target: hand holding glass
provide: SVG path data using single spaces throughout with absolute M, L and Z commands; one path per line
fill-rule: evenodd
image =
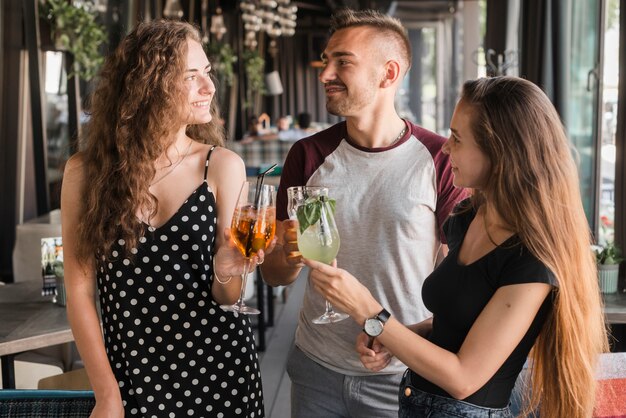
M 340 239 L 333 215 L 334 211 L 334 202 L 328 196 L 328 188 L 311 186 L 288 187 L 288 211 L 290 218 L 298 220 L 299 224 L 297 235 L 299 250 L 303 257 L 330 264 L 337 254 L 340 246 Z M 314 324 L 326 324 L 340 321 L 349 318 L 347 314 L 334 312 L 332 305 L 326 300 L 326 311 L 320 317 L 313 320 Z
M 233 216 L 231 226 L 231 234 L 235 244 L 244 257 L 244 267 L 242 277 L 242 286 L 240 296 L 237 302 L 232 305 L 222 305 L 221 309 L 244 314 L 260 314 L 259 310 L 248 306 L 244 304 L 246 284 L 252 258 L 261 250 L 267 249 L 271 243 L 275 234 L 276 222 L 275 195 L 274 187 L 270 185 L 259 185 L 255 188 L 253 183 L 245 181 L 242 186 L 237 204 Z

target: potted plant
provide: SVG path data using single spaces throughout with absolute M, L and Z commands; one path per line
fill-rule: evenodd
M 74 69 L 67 77 L 76 75 L 85 80 L 90 80 L 97 72 L 104 59 L 100 51 L 100 46 L 107 42 L 106 28 L 96 21 L 96 11 L 92 0 L 84 0 L 75 6 L 72 1 L 64 0 L 40 0 L 40 15 L 50 23 L 51 35 L 58 50 L 70 52 L 74 59 Z
M 223 83 L 228 86 L 232 86 L 234 77 L 234 65 L 238 59 L 233 49 L 230 44 L 223 42 L 215 42 L 207 44 L 207 51 L 210 56 L 215 62 L 215 67 L 217 71 L 217 77 L 225 82 Z
M 257 50 L 248 50 L 244 52 L 243 57 L 245 71 L 247 82 L 246 100 L 244 104 L 244 108 L 249 108 L 253 106 L 254 99 L 260 94 L 265 94 L 264 70 L 265 66 L 265 61 L 261 56 Z
M 600 284 L 600 289 L 602 293 L 616 293 L 618 289 L 618 281 L 619 265 L 623 260 L 620 249 L 612 241 L 602 246 L 594 246 Z
M 235 78 L 234 64 L 239 60 L 230 44 L 225 42 L 213 42 L 206 45 L 206 49 L 212 63 L 214 63 L 215 75 L 219 82 L 217 85 L 219 101 L 220 105 L 228 105 L 227 100 L 227 96 L 228 88 L 233 86 Z

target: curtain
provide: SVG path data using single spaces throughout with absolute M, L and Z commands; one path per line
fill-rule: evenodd
M 520 0 L 512 0 L 500 1 L 496 0 L 494 1 L 488 1 L 486 9 L 486 29 L 484 43 L 486 66 L 486 72 L 488 76 L 503 75 L 518 75 L 519 53 L 519 26 Z
M 320 60 L 320 55 L 325 46 L 327 36 L 325 30 L 318 31 L 305 31 L 298 33 L 293 37 L 287 38 L 282 37 L 278 39 L 279 50 L 274 59 L 274 64 L 272 68 L 265 67 L 269 72 L 273 69 L 278 71 L 282 81 L 284 92 L 280 95 L 266 97 L 266 104 L 265 108 L 271 110 L 273 121 L 284 115 L 290 115 L 295 119 L 298 114 L 304 112 L 311 114 L 312 120 L 317 122 L 332 123 L 337 123 L 341 119 L 326 112 L 324 89 L 318 78 L 322 70 L 314 63 Z
M 507 20 L 502 17 L 508 15 L 508 1 L 487 1 L 486 8 L 486 28 L 484 44 L 485 51 L 492 50 L 497 54 L 504 54 L 506 48 Z M 494 69 L 487 66 L 487 74 L 490 76 L 496 75 Z
M 546 93 L 565 122 L 568 118 L 567 109 L 567 103 L 569 80 L 569 69 L 571 5 L 572 0 L 523 0 L 521 4 L 520 71 L 520 76 L 529 80 L 540 86 Z

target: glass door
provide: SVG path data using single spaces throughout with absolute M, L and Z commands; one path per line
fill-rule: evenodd
M 602 41 L 601 13 L 604 1 L 573 0 L 571 4 L 571 48 L 568 92 L 569 92 L 567 109 L 564 121 L 571 140 L 576 148 L 579 164 L 580 185 L 584 208 L 592 230 L 596 230 L 598 209 L 597 201 L 598 191 L 597 187 L 598 171 L 597 155 L 598 107 L 601 102 L 601 88 L 602 58 L 600 53 Z
M 438 71 L 438 60 L 443 55 L 438 51 L 437 34 L 437 22 L 414 25 L 408 29 L 409 37 L 412 45 L 413 63 L 408 75 L 404 78 L 402 86 L 396 97 L 396 108 L 400 116 L 420 125 L 425 128 L 435 132 L 442 128 L 439 120 L 441 116 L 440 102 L 443 95 L 442 88 L 441 71 Z
M 599 206 L 597 239 L 600 244 L 614 241 L 615 199 L 615 189 L 617 108 L 619 69 L 619 63 L 615 57 L 619 57 L 620 5 L 619 0 L 607 0 L 606 4 L 603 31 L 604 35 L 603 50 L 604 63 L 602 77 L 602 99 L 599 111 L 600 119 L 598 148 L 599 158 L 599 173 L 598 183 L 599 191 L 598 202 Z
M 420 125 L 425 128 L 444 136 L 448 135 L 449 122 L 456 103 L 460 82 L 458 74 L 461 74 L 461 61 L 457 52 L 460 48 L 452 16 L 447 18 L 428 22 L 412 22 L 404 23 L 408 30 L 409 37 L 412 47 L 412 65 L 396 97 L 396 108 L 400 116 Z
M 64 66 L 64 52 L 46 51 L 44 57 L 44 75 L 45 97 L 44 103 L 46 136 L 47 140 L 47 177 L 49 185 L 50 209 L 56 209 L 60 207 L 60 189 L 64 165 L 70 155 L 69 110 L 69 104 L 67 90 L 67 77 Z

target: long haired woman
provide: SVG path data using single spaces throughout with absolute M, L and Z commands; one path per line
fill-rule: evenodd
M 566 135 L 558 114 L 545 94 L 531 82 L 514 77 L 495 77 L 466 82 L 451 122 L 451 134 L 443 148 L 450 156 L 455 186 L 474 189 L 473 196 L 459 205 L 444 225 L 450 253 L 424 283 L 422 296 L 433 317 L 423 323 L 403 326 L 392 315 L 403 306 L 381 306 L 359 282 L 346 271 L 312 261 L 305 262 L 316 270 L 311 274 L 315 287 L 334 305 L 350 314 L 365 329 L 356 342 L 364 366 L 376 370 L 384 369 L 392 353 L 408 366 L 400 390 L 400 417 L 435 417 L 457 416 L 486 417 L 510 417 L 509 400 L 516 380 L 528 356 L 532 359 L 531 400 L 525 413 L 538 409 L 542 417 L 589 418 L 594 406 L 594 370 L 599 354 L 607 350 L 607 338 L 594 258 L 590 248 L 590 233 L 581 201 L 577 170 Z
M 71 158 L 66 167 L 62 192 L 62 220 L 68 318 L 97 401 L 92 417 L 145 416 L 195 416 L 262 417 L 264 412 L 261 383 L 253 335 L 248 318 L 220 310 L 219 303 L 234 303 L 242 286 L 239 277 L 243 261 L 223 232 L 230 224 L 239 190 L 245 176 L 243 161 L 223 146 L 223 131 L 219 122 L 211 65 L 201 45 L 198 30 L 187 23 L 159 20 L 138 25 L 106 60 L 90 104 L 91 113 L 83 150 Z M 222 260 L 214 272 L 214 256 L 219 248 Z M 99 315 L 94 300 L 99 297 Z

